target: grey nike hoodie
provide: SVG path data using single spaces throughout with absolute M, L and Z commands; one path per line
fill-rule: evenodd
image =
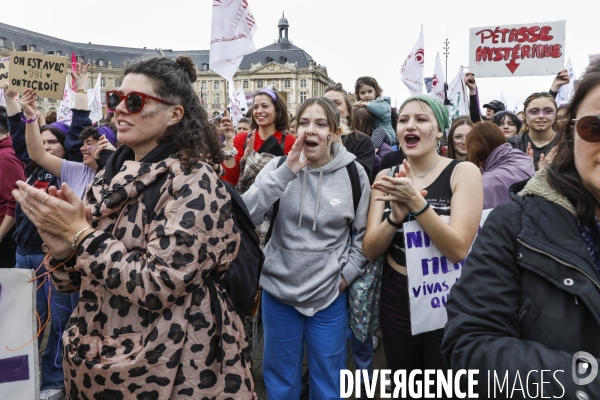
M 271 207 L 280 198 L 280 203 L 271 238 L 264 250 L 265 260 L 260 280 L 263 289 L 284 303 L 298 308 L 319 308 L 328 304 L 338 296 L 342 275 L 349 286 L 356 277 L 363 274 L 363 268 L 367 260 L 362 253 L 362 241 L 365 233 L 371 190 L 368 177 L 362 165 L 355 163 L 359 174 L 362 195 L 355 215 L 350 178 L 346 166 L 356 158 L 339 143 L 334 143 L 334 154 L 332 160 L 321 168 L 313 169 L 308 165 L 296 175 L 285 163 L 278 168 L 279 157 L 271 160 L 258 175 L 253 186 L 242 196 L 256 226 L 261 224 L 265 215 L 271 216 Z

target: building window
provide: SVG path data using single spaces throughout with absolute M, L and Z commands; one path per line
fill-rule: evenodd
M 291 87 L 291 83 L 290 79 L 286 79 L 284 82 L 284 86 L 285 88 L 289 88 Z
M 76 56 L 77 63 L 78 62 L 84 62 L 84 57 L 82 56 Z
M 213 108 L 219 108 L 221 107 L 220 102 L 220 93 L 215 93 L 214 96 Z
M 207 94 L 205 93 L 201 93 L 201 104 L 205 106 L 206 106 L 208 102 L 207 99 Z
M 202 81 L 201 84 L 201 89 L 207 89 L 207 85 L 206 81 Z
M 306 92 L 300 92 L 300 103 L 304 103 L 302 102 L 306 101 Z
M 101 78 L 101 86 L 104 87 L 106 86 L 106 82 L 105 78 Z
M 263 86 L 263 82 L 262 80 L 258 80 L 257 83 L 257 88 L 262 88 Z
M 105 60 L 101 59 L 100 59 L 98 60 L 97 61 L 97 65 L 100 67 L 105 67 Z
M 6 47 L 6 38 L 2 37 L 0 37 L 0 47 Z
M 42 112 L 42 116 L 44 113 L 44 109 L 41 107 L 37 107 L 37 109 L 41 114 Z
M 243 83 L 243 88 L 246 89 L 249 87 L 249 83 L 248 80 L 244 80 Z
M 220 86 L 219 83 L 221 82 L 217 81 L 214 81 L 213 84 L 213 88 L 214 90 L 218 90 Z
M 209 64 L 205 63 L 202 63 L 202 67 L 201 70 L 204 71 L 208 71 L 209 67 Z

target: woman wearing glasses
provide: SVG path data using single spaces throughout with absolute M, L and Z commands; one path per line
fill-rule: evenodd
M 192 84 L 196 78 L 196 69 L 190 57 L 178 57 L 176 61 L 166 58 L 139 59 L 126 64 L 120 90 L 107 92 L 107 106 L 115 115 L 118 125 L 118 139 L 122 144 L 90 185 L 82 203 L 65 183 L 59 191 L 51 187 L 48 195 L 22 182 L 13 194 L 38 228 L 52 254 L 46 263 L 57 289 L 64 292 L 80 291 L 80 300 L 63 338 L 65 381 L 68 398 L 151 398 L 156 399 L 207 398 L 254 399 L 253 385 L 243 325 L 218 285 L 216 300 L 207 287 L 206 278 L 210 273 L 226 270 L 237 254 L 240 238 L 232 217 L 229 196 L 219 176 L 222 154 L 215 129 L 209 122 Z
M 557 133 L 553 130 L 553 126 L 556 116 L 557 106 L 552 94 L 545 92 L 538 92 L 530 95 L 524 102 L 525 121 L 526 131 L 518 135 L 511 138 L 509 142 L 512 146 L 524 152 L 533 157 L 536 171 L 540 160 L 545 166 L 545 160 L 553 146 L 551 143 Z
M 447 306 L 449 320 L 446 326 L 442 350 L 447 366 L 455 370 L 463 368 L 496 371 L 504 377 L 508 370 L 508 382 L 514 382 L 518 371 L 528 393 L 527 398 L 537 397 L 536 389 L 543 387 L 543 393 L 548 397 L 575 399 L 594 399 L 600 391 L 600 379 L 585 380 L 584 370 L 593 371 L 600 355 L 600 327 L 600 163 L 600 72 L 585 74 L 567 108 L 567 123 L 565 131 L 560 133 L 556 155 L 552 162 L 526 183 L 512 185 L 510 204 L 499 206 L 492 211 L 477 238 L 466 262 L 460 279 L 453 288 Z M 479 393 L 487 398 L 490 375 L 479 374 Z
M 456 159 L 462 161 L 466 161 L 468 157 L 467 146 L 467 137 L 474 125 L 469 116 L 459 116 L 453 120 L 448 135 L 448 143 L 447 158 Z

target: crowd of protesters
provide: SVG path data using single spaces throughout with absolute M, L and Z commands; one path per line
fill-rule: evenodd
M 327 88 L 323 97 L 308 98 L 292 116 L 283 97 L 273 88 L 259 89 L 245 118 L 235 121 L 227 114 L 210 121 L 193 87 L 197 70 L 189 56 L 174 60 L 162 57 L 131 60 L 125 66 L 121 86 L 106 93 L 108 117 L 92 124 L 85 90 L 88 65 L 79 62 L 73 75 L 78 90 L 69 124 L 38 112 L 36 92 L 30 88 L 18 95 L 3 84 L 6 107 L 0 108 L 0 267 L 33 269 L 37 278 L 38 345 L 49 334 L 41 361 L 41 399 L 120 398 L 205 398 L 256 399 L 245 319 L 233 307 L 227 291 L 209 277 L 229 269 L 244 239 L 232 210 L 231 184 L 237 189 L 257 232 L 264 255 L 259 312 L 264 330 L 263 375 L 269 399 L 331 399 L 340 397 L 340 370 L 347 368 L 350 354 L 357 368 L 373 372 L 373 355 L 380 329 L 389 370 L 470 369 L 528 372 L 537 369 L 570 371 L 573 354 L 579 351 L 600 355 L 600 170 L 600 62 L 589 66 L 569 103 L 560 109 L 554 100 L 560 87 L 570 81 L 565 70 L 557 74 L 548 92 L 534 92 L 525 99 L 522 112 L 512 113 L 497 99 L 485 104 L 481 115 L 475 75 L 468 73 L 464 81 L 470 92 L 470 114 L 451 120 L 447 108 L 433 95 L 413 95 L 395 109 L 375 78 L 366 75 L 356 79 L 354 102 L 340 83 Z M 446 328 L 412 335 L 404 223 L 416 219 L 433 244 L 451 263 L 466 261 L 447 303 L 448 321 Z M 565 382 L 549 391 L 574 399 L 600 392 L 600 382 L 584 388 Z M 494 209 L 480 229 L 482 211 Z M 309 369 L 301 374 L 305 351 Z M 489 382 L 481 375 L 481 395 Z M 358 398 L 366 398 L 363 380 Z

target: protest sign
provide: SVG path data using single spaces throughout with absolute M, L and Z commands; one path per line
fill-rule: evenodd
M 67 123 L 65 124 L 70 125 L 72 118 L 72 108 L 74 104 L 75 100 L 76 92 L 72 91 L 67 81 L 69 76 L 65 76 L 65 81 L 63 95 L 59 107 L 57 111 L 57 121 Z
M 22 92 L 29 87 L 37 91 L 37 96 L 59 100 L 63 98 L 63 93 L 68 66 L 66 57 L 61 57 L 31 52 L 12 52 L 10 58 L 9 89 L 18 92 Z
M 34 276 L 34 272 L 29 269 L 11 268 L 13 269 L 0 269 L 0 393 L 2 398 L 30 400 L 39 398 L 38 346 L 35 337 L 37 329 L 36 322 L 35 294 L 36 282 L 29 282 Z
M 447 321 L 446 305 L 451 288 L 460 277 L 465 260 L 455 263 L 450 262 L 435 246 L 417 221 L 412 221 L 404 224 L 406 263 L 408 276 L 409 296 L 412 335 L 443 328 Z M 483 211 L 480 224 L 481 229 L 491 209 Z M 449 216 L 440 216 L 445 222 L 449 222 Z
M 9 80 L 9 75 L 10 57 L 5 57 L 7 58 L 0 58 L 0 83 L 2 83 Z
M 499 77 L 545 75 L 556 74 L 563 69 L 566 20 L 550 22 L 526 24 L 480 27 L 470 28 L 469 53 L 469 70 L 479 77 Z
M 6 57 L 8 58 L 0 58 L 0 106 L 5 106 L 4 91 L 3 86 L 4 88 L 4 81 L 8 82 L 9 76 L 8 72 L 9 70 L 10 57 Z
M 103 117 L 102 109 L 101 94 L 101 73 L 99 73 L 97 78 L 96 83 L 93 89 L 87 89 L 88 103 L 88 107 L 90 111 L 90 118 L 93 123 L 100 121 Z

